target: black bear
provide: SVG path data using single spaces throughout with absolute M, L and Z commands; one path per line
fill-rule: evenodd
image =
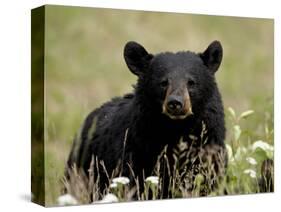
M 186 189 L 192 190 L 194 177 L 200 172 L 205 177 L 206 191 L 202 191 L 202 195 L 206 194 L 215 187 L 215 180 L 207 180 L 215 177 L 222 176 L 227 163 L 224 140 L 225 134 L 224 111 L 220 93 L 215 80 L 215 73 L 221 64 L 223 53 L 222 47 L 219 41 L 213 41 L 203 53 L 196 53 L 185 51 L 175 53 L 167 52 L 153 55 L 147 52 L 145 48 L 139 44 L 131 41 L 126 44 L 124 50 L 124 57 L 129 70 L 139 78 L 134 88 L 134 92 L 111 100 L 89 114 L 74 142 L 67 164 L 67 170 L 74 165 L 88 173 L 89 168 L 99 172 L 99 185 L 101 194 L 108 185 L 112 176 L 126 176 L 130 178 L 133 185 L 137 178 L 141 191 L 144 179 L 154 173 L 157 162 L 164 163 L 159 157 L 165 148 L 165 161 L 168 161 L 166 165 L 161 165 L 159 173 L 161 180 L 162 189 L 161 198 L 169 198 L 169 189 L 171 173 L 167 168 L 175 167 L 175 151 L 180 143 L 185 144 L 183 164 L 181 170 L 192 171 L 192 179 Z M 206 171 L 205 162 L 209 162 L 208 167 L 212 172 Z M 99 166 L 92 163 L 93 159 L 99 161 Z

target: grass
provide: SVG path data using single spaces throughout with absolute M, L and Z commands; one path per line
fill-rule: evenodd
M 233 155 L 241 155 L 240 160 L 230 165 L 227 171 L 231 180 L 227 185 L 231 194 L 255 193 L 257 190 L 256 181 L 244 173 L 244 169 L 253 169 L 259 177 L 262 156 L 252 151 L 250 147 L 257 141 L 261 140 L 269 144 L 273 145 L 273 50 L 273 21 L 268 19 L 260 19 L 194 15 L 101 9 L 54 6 L 46 6 L 46 13 L 45 59 L 46 77 L 46 132 L 47 138 L 45 145 L 45 171 L 46 205 L 52 205 L 57 204 L 57 198 L 61 194 L 60 185 L 65 165 L 75 133 L 79 130 L 81 124 L 88 113 L 113 97 L 122 95 L 132 90 L 131 85 L 136 82 L 136 77 L 128 71 L 123 58 L 123 47 L 127 41 L 134 40 L 142 44 L 151 52 L 190 50 L 197 52 L 203 51 L 212 40 L 220 40 L 224 49 L 224 56 L 222 64 L 216 75 L 217 80 L 224 102 L 226 117 L 227 137 L 225 142 L 232 148 Z M 246 119 L 236 120 L 229 111 L 229 106 L 235 110 L 236 115 L 248 110 L 254 110 L 253 114 Z M 253 166 L 247 162 L 246 157 L 254 157 L 257 161 L 257 165 Z
M 99 171 L 95 173 L 93 167 L 103 162 L 93 159 L 88 174 L 74 166 L 69 172 L 71 178 L 63 180 L 68 194 L 77 200 L 75 204 L 103 203 L 141 200 L 158 199 L 163 199 L 163 183 L 162 179 L 163 167 L 166 168 L 166 173 L 169 177 L 169 194 L 168 198 L 191 198 L 203 196 L 217 196 L 226 195 L 249 194 L 274 191 L 273 146 L 268 143 L 272 143 L 273 133 L 273 129 L 268 128 L 268 126 L 265 122 L 264 137 L 267 141 L 253 141 L 249 137 L 247 145 L 241 144 L 243 134 L 246 131 L 240 127 L 241 123 L 250 119 L 254 116 L 254 111 L 250 110 L 237 115 L 233 108 L 228 108 L 228 117 L 232 119 L 233 125 L 233 134 L 230 144 L 227 144 L 228 167 L 225 171 L 224 165 L 225 153 L 222 149 L 217 149 L 220 153 L 214 152 L 215 146 L 202 149 L 198 152 L 193 151 L 192 146 L 182 141 L 180 141 L 173 154 L 175 162 L 172 168 L 167 160 L 165 148 L 158 158 L 153 175 L 143 180 L 144 184 L 141 186 L 138 178 L 134 177 L 133 183 L 127 177 L 108 176 L 110 184 L 102 193 L 97 185 L 100 178 Z M 220 172 L 215 171 L 215 167 L 219 167 Z M 113 198 L 106 198 L 110 195 L 114 195 Z M 198 165 L 196 160 L 201 161 Z M 105 172 L 107 170 L 103 165 Z M 140 187 L 144 187 L 143 191 Z M 213 161 L 216 161 L 214 166 Z M 193 167 L 190 169 L 186 167 Z

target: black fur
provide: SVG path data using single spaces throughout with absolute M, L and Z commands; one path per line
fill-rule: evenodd
M 84 123 L 78 139 L 74 143 L 68 162 L 68 167 L 71 167 L 74 163 L 79 167 L 83 168 L 86 174 L 89 168 L 92 156 L 97 157 L 101 162 L 103 160 L 109 176 L 121 161 L 121 175 L 129 177 L 133 181 L 129 166 L 130 165 L 136 177 L 142 182 L 143 177 L 151 176 L 158 156 L 165 146 L 168 145 L 168 157 L 172 161 L 171 151 L 178 143 L 181 138 L 186 142 L 190 142 L 189 134 L 199 137 L 202 132 L 202 122 L 206 125 L 207 133 L 203 136 L 207 143 L 194 145 L 201 148 L 212 148 L 212 145 L 216 145 L 224 149 L 225 130 L 223 106 L 220 94 L 216 84 L 214 74 L 217 70 L 221 62 L 222 56 L 222 48 L 219 42 L 215 41 L 203 53 L 197 54 L 190 52 L 183 52 L 173 53 L 167 52 L 154 55 L 150 54 L 140 45 L 134 42 L 130 42 L 125 46 L 124 53 L 125 60 L 130 70 L 139 77 L 133 93 L 111 100 L 89 114 Z M 163 79 L 169 79 L 171 86 L 175 87 L 181 82 L 186 85 L 189 93 L 192 106 L 193 114 L 184 119 L 174 120 L 162 113 L 162 106 L 165 96 L 166 89 L 160 86 Z M 101 176 L 100 187 L 102 191 L 108 182 L 104 172 Z M 191 78 L 193 82 L 192 86 L 188 87 L 188 82 Z M 95 130 L 91 131 L 92 126 L 94 125 Z M 218 151 L 214 147 L 213 151 Z M 127 136 L 125 141 L 126 130 Z

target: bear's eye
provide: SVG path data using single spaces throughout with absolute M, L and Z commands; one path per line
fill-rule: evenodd
M 166 88 L 168 85 L 168 80 L 167 79 L 160 82 L 160 86 L 163 88 Z
M 195 81 L 191 79 L 189 79 L 187 85 L 188 83 L 188 87 L 193 87 L 195 85 Z

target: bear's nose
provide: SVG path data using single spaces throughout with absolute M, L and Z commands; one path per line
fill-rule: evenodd
M 177 99 L 171 99 L 167 104 L 168 109 L 172 111 L 179 111 L 181 110 L 183 106 L 182 102 Z

